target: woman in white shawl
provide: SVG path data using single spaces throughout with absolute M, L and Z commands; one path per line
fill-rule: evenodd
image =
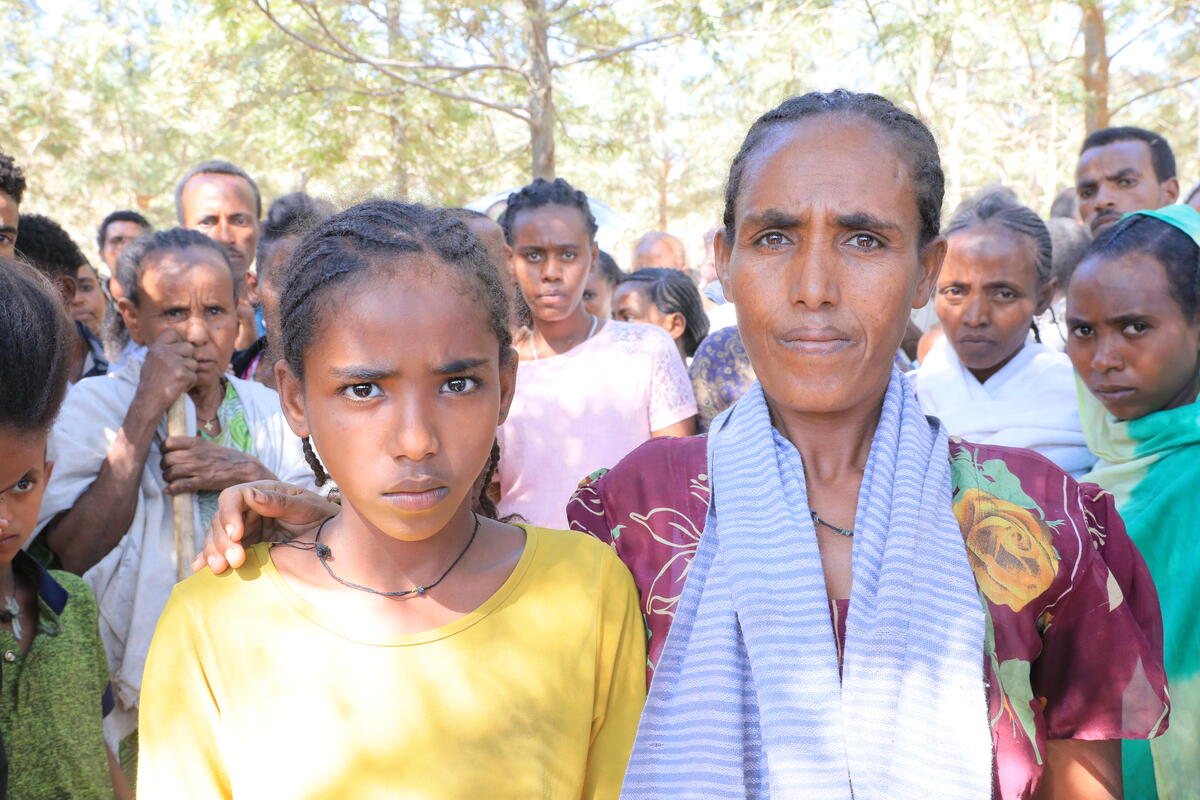
M 221 247 L 202 234 L 177 228 L 143 237 L 128 247 L 119 264 L 120 280 L 130 291 L 118 306 L 135 341 L 150 347 L 144 360 L 132 359 L 118 372 L 78 383 L 68 396 L 49 440 L 49 456 L 57 465 L 42 502 L 39 547 L 65 569 L 83 575 L 97 596 L 101 631 L 113 676 L 117 707 L 106 721 L 106 734 L 114 746 L 135 729 L 142 670 L 152 633 L 176 579 L 172 493 L 196 493 L 194 520 L 198 534 L 209 524 L 219 490 L 246 480 L 275 477 L 312 486 L 301 444 L 286 425 L 274 390 L 226 374 L 238 328 L 235 283 L 229 262 Z M 164 414 L 181 394 L 185 396 L 188 436 L 168 438 Z
M 1028 341 L 1032 323 L 1052 303 L 1056 286 L 1052 270 L 1052 245 L 1048 228 L 1035 212 L 1019 204 L 1004 190 L 994 190 L 961 206 L 944 230 L 948 252 L 936 287 L 935 308 L 945 334 L 935 343 L 918 370 L 911 374 L 921 406 L 928 413 L 939 418 L 951 434 L 974 442 L 1032 449 L 1077 477 L 1087 471 L 1096 460 L 1086 446 L 1079 419 L 1074 373 L 1068 357 L 1036 341 Z

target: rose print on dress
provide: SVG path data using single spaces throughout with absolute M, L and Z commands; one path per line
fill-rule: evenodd
M 954 512 L 963 529 L 969 560 L 981 591 L 992 602 L 1019 611 L 1049 588 L 1058 572 L 1059 557 L 1051 543 L 1051 534 L 1047 526 L 1027 509 L 971 487 L 962 492 L 954 502 Z

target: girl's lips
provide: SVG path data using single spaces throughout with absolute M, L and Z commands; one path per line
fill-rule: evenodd
M 386 492 L 383 496 L 387 501 L 401 510 L 412 512 L 425 511 L 431 509 L 439 503 L 447 496 L 449 491 L 449 487 L 439 487 L 426 490 L 413 492 L 407 491 Z

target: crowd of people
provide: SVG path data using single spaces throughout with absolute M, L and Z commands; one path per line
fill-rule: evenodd
M 117 209 L 99 223 L 94 263 L 52 217 L 21 212 L 28 176 L 0 153 L 0 798 L 387 797 L 704 798 L 1163 798 L 1200 797 L 1200 607 L 1192 596 L 1200 562 L 1191 539 L 1200 498 L 1200 210 L 1200 190 L 1184 199 L 1166 138 L 1132 126 L 1094 131 L 1082 144 L 1074 182 L 1044 218 L 1003 185 L 986 186 L 942 220 L 944 181 L 936 140 L 922 122 L 881 96 L 839 90 L 790 98 L 755 121 L 730 166 L 721 221 L 706 237 L 704 263 L 690 269 L 684 242 L 661 230 L 638 239 L 625 269 L 600 247 L 588 195 L 563 179 L 532 181 L 488 213 L 379 199 L 341 208 L 298 191 L 265 203 L 253 178 L 229 161 L 206 161 L 187 171 L 175 190 L 176 225 L 158 230 L 139 212 Z M 937 321 L 917 325 L 930 302 Z

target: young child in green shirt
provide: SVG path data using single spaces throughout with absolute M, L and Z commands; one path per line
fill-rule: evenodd
M 48 432 L 64 396 L 74 332 L 52 283 L 23 265 L 0 258 L 0 372 L 0 722 L 8 764 L 8 789 L 12 797 L 69 797 L 75 800 L 132 796 L 120 768 L 103 739 L 102 718 L 112 704 L 107 662 L 99 634 L 97 608 L 92 594 L 80 576 L 45 570 L 22 550 L 36 524 L 41 497 L 54 465 L 46 460 Z

